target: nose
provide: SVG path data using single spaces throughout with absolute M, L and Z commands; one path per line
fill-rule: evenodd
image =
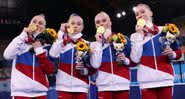
M 139 13 L 137 17 L 138 19 L 142 18 L 142 15 L 140 14 Z
M 102 23 L 101 21 L 100 26 L 104 26 L 103 21 Z
M 76 26 L 72 27 L 76 29 L 78 27 Z

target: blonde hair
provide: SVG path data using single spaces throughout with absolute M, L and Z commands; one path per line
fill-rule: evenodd
M 106 12 L 102 11 L 98 13 L 95 17 L 96 20 L 96 17 L 100 14 L 104 14 L 106 17 L 107 15 L 107 17 L 110 21 L 110 18 L 108 14 Z M 94 21 L 95 21 L 95 20 L 94 19 Z
M 45 20 L 45 15 L 44 14 L 40 14 L 35 16 L 40 16 L 44 18 Z
M 145 7 L 152 12 L 151 8 L 146 4 L 145 4 L 139 3 L 141 4 L 138 4 L 134 7 L 143 6 Z
M 73 17 L 80 17 L 82 20 L 83 21 L 82 17 L 79 15 L 75 13 L 74 13 L 70 15 L 68 21 L 69 23 L 69 20 Z

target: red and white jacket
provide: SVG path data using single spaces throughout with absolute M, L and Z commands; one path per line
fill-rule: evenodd
M 116 61 L 116 53 L 115 49 L 114 49 L 112 44 L 108 43 L 103 44 L 103 48 L 102 45 L 102 43 L 96 42 L 92 42 L 91 44 L 93 48 L 93 49 L 97 49 L 96 52 L 97 55 L 98 53 L 98 57 L 93 57 L 92 58 L 93 64 L 90 64 L 97 68 L 99 68 L 96 81 L 96 85 L 98 86 L 98 91 L 114 91 L 129 90 L 130 88 L 130 71 L 128 66 L 132 63 L 131 62 L 129 58 L 130 54 L 131 47 L 130 42 L 130 41 L 126 36 L 127 41 L 127 45 L 126 45 L 124 50 L 123 51 L 123 52 L 127 58 L 123 61 L 123 65 L 121 66 L 120 67 Z M 93 58 L 95 59 L 94 61 Z
M 154 35 L 150 33 L 148 33 L 145 35 L 141 33 L 136 33 L 132 34 L 130 39 L 131 41 L 132 47 L 131 54 L 130 56 L 133 62 L 138 63 L 137 79 L 139 83 L 141 89 L 148 88 L 152 88 L 169 86 L 173 86 L 174 78 L 174 71 L 173 69 L 171 60 L 174 59 L 179 59 L 181 56 L 181 51 L 179 45 L 177 41 L 172 44 L 171 43 L 171 48 L 174 50 L 173 55 L 173 56 L 162 55 L 163 49 L 161 44 L 165 42 L 161 42 L 161 33 L 162 27 L 157 27 L 159 28 L 159 32 L 158 33 Z
M 75 44 L 72 42 L 70 42 L 65 45 L 64 45 L 63 41 L 64 43 L 63 37 L 64 33 L 61 31 L 59 31 L 58 38 L 53 44 L 50 50 L 50 54 L 52 57 L 59 58 L 59 66 L 58 71 L 56 77 L 56 89 L 57 91 L 74 92 L 81 92 L 88 93 L 89 85 L 89 80 L 87 75 L 81 75 L 78 70 L 75 69 L 76 63 L 76 44 Z M 77 41 L 83 35 L 80 33 L 76 34 L 72 34 L 71 38 L 73 41 Z M 91 68 L 87 68 L 89 69 L 89 72 L 91 72 Z
M 48 56 L 48 54 L 50 46 L 41 47 L 34 49 L 35 53 L 29 51 L 32 46 L 32 45 L 26 43 L 26 42 L 28 39 L 27 33 L 26 32 L 22 32 L 20 35 L 13 39 L 13 40 L 4 51 L 4 58 L 8 60 L 13 60 L 12 66 L 11 79 L 11 96 L 17 96 L 32 97 L 36 97 L 46 95 L 49 88 L 49 83 L 46 74 L 50 74 L 54 72 L 54 65 L 52 61 L 51 57 Z

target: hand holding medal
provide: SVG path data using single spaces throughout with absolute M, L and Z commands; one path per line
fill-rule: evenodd
M 136 28 L 136 32 L 142 33 L 144 32 L 142 32 L 145 25 L 146 25 L 146 21 L 143 19 L 139 19 L 137 22 Z

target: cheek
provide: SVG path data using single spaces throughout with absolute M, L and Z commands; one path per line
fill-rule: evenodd
M 96 24 L 96 28 L 100 27 L 100 24 Z
M 139 16 L 136 16 L 136 20 L 139 20 Z
M 45 30 L 45 28 L 46 27 L 42 26 L 40 27 L 39 28 L 40 33 L 41 32 Z
M 83 26 L 79 26 L 78 29 L 80 31 L 84 30 L 83 29 Z

